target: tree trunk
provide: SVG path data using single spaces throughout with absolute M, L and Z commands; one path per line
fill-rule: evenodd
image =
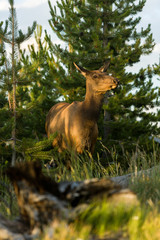
M 110 132 L 109 124 L 108 123 L 111 119 L 111 117 L 107 110 L 105 108 L 104 113 L 104 130 L 103 139 L 106 140 L 107 139 Z M 108 91 L 105 95 L 104 100 L 104 105 L 107 105 L 108 103 L 109 94 Z
M 111 116 L 110 115 L 107 111 L 108 110 L 104 110 L 104 131 L 103 140 L 106 140 L 107 139 L 110 132 L 109 125 L 106 123 L 109 122 L 111 120 Z M 104 13 L 104 18 L 103 33 L 103 45 L 104 49 L 105 49 L 108 43 L 108 39 L 105 37 L 107 28 L 108 28 L 108 25 L 105 19 L 106 19 L 106 14 L 107 14 L 104 10 L 103 15 Z M 108 103 L 109 94 L 107 91 L 104 98 L 104 105 L 107 105 Z M 107 52 L 105 52 L 105 53 L 107 57 Z
M 12 166 L 15 165 L 16 157 L 16 148 L 15 150 L 16 144 L 16 87 L 15 70 L 15 38 L 14 40 L 15 35 L 14 28 L 15 30 L 14 17 L 14 10 L 13 5 L 11 9 L 12 11 L 12 78 L 13 94 L 13 120 L 12 137 L 13 141 L 12 150 Z
M 5 60 L 5 66 L 8 80 L 8 87 L 9 85 L 10 80 L 9 76 L 8 67 L 6 59 L 6 57 L 4 54 Z M 9 90 L 8 91 L 8 102 L 10 111 L 12 111 L 11 97 L 11 94 Z

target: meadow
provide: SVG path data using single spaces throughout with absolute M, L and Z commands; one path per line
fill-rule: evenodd
M 86 153 L 82 156 L 76 156 L 73 154 L 70 155 L 70 165 L 66 164 L 63 160 L 64 158 L 64 154 L 60 156 L 55 156 L 56 166 L 50 167 L 43 162 L 43 172 L 52 178 L 57 181 L 82 181 L 86 179 L 99 178 L 108 178 L 133 173 L 133 177 L 130 178 L 129 187 L 137 196 L 138 200 L 138 204 L 122 204 L 116 205 L 104 199 L 91 203 L 75 220 L 69 223 L 64 221 L 55 223 L 47 228 L 41 239 L 47 240 L 51 239 L 55 240 L 60 239 L 62 240 L 81 239 L 87 240 L 92 239 L 125 239 L 156 240 L 160 239 L 160 169 L 159 162 L 160 158 L 159 145 L 153 147 L 153 151 L 149 153 L 146 152 L 137 147 L 135 151 L 130 153 L 126 152 L 123 153 L 123 157 L 128 163 L 128 169 L 124 170 L 118 162 L 118 155 L 113 147 L 112 152 L 112 162 L 104 167 L 98 154 L 97 153 L 96 161 L 90 154 Z M 16 199 L 12 185 L 4 174 L 1 174 L 0 185 L 0 212 L 6 217 L 13 220 L 18 214 L 18 208 Z M 146 173 L 145 171 L 138 175 L 139 171 L 145 170 L 152 168 L 152 170 Z M 69 154 L 65 156 L 69 158 Z

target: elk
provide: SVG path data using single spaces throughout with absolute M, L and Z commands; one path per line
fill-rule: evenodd
M 112 76 L 106 74 L 106 71 L 109 65 L 109 63 L 106 64 L 98 70 L 94 70 L 90 71 L 83 68 L 74 63 L 75 66 L 86 79 L 86 91 L 85 100 L 81 102 L 75 101 L 70 104 L 65 102 L 58 103 L 51 108 L 46 118 L 46 122 L 45 126 L 48 138 L 49 136 L 57 132 L 57 136 L 53 139 L 53 147 L 58 147 L 59 153 L 65 149 L 73 150 L 80 154 L 87 150 L 93 154 L 96 142 L 98 135 L 98 128 L 97 123 L 101 108 L 103 103 L 104 95 L 108 90 L 115 89 L 118 84 L 118 80 Z

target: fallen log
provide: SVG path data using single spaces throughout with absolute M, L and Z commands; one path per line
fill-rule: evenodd
M 154 174 L 158 173 L 159 175 L 160 170 L 160 166 L 155 166 L 153 167 L 145 170 L 137 171 L 136 171 L 133 173 L 128 174 L 120 176 L 110 178 L 114 183 L 118 184 L 123 188 L 128 188 L 132 181 L 133 183 L 134 181 L 134 180 L 142 177 L 145 178 L 145 177 L 149 177 L 153 174 Z
M 41 165 L 37 162 L 22 163 L 9 169 L 7 173 L 14 187 L 20 211 L 19 219 L 12 221 L 7 220 L 3 217 L 0 217 L 0 240 L 9 239 L 9 240 L 18 239 L 32 239 L 39 236 L 44 231 L 45 227 L 54 222 L 66 220 L 67 221 L 73 221 L 79 212 L 84 210 L 83 206 L 87 207 L 92 201 L 104 199 L 113 203 L 118 204 L 122 202 L 126 204 L 133 204 L 137 205 L 138 201 L 136 195 L 128 189 L 123 189 L 122 186 L 109 179 L 94 179 L 77 182 L 62 182 L 58 183 L 49 177 L 44 175 L 42 172 Z

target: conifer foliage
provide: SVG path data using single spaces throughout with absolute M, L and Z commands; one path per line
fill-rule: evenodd
M 109 93 L 104 108 L 110 117 L 102 124 L 105 124 L 109 130 L 107 134 L 107 144 L 112 143 L 131 143 L 136 144 L 137 142 L 142 143 L 147 142 L 149 136 L 158 134 L 159 130 L 157 126 L 158 115 L 149 111 L 157 106 L 159 97 L 157 89 L 153 87 L 152 76 L 153 78 L 153 70 L 151 66 L 148 66 L 139 70 L 135 73 L 132 72 L 132 66 L 140 61 L 141 56 L 146 55 L 151 53 L 155 44 L 151 32 L 151 26 L 149 25 L 144 29 L 136 30 L 141 18 L 138 14 L 143 10 L 146 0 L 137 1 L 135 0 L 82 0 L 63 0 L 57 1 L 57 5 L 53 7 L 50 0 L 49 3 L 51 18 L 49 22 L 52 29 L 60 39 L 66 43 L 66 48 L 59 45 L 52 46 L 51 39 L 47 36 L 52 51 L 56 57 L 58 69 L 57 76 L 57 80 L 60 86 L 63 90 L 62 93 L 66 100 L 70 101 L 79 99 L 83 99 L 84 89 L 84 79 L 75 71 L 72 63 L 75 62 L 89 69 L 98 69 L 109 58 L 111 62 L 109 72 L 118 78 L 121 84 L 119 88 L 114 91 L 114 95 Z M 100 128 L 101 134 L 103 136 L 104 129 Z M 103 116 L 100 117 L 102 122 Z
M 77 100 L 83 101 L 85 93 L 85 79 L 76 70 L 73 64 L 75 62 L 85 68 L 92 70 L 98 69 L 106 62 L 110 61 L 110 68 L 107 72 L 120 80 L 120 86 L 114 92 L 110 92 L 106 95 L 102 113 L 100 117 L 99 124 L 100 136 L 109 150 L 114 146 L 129 147 L 138 144 L 143 145 L 147 143 L 149 137 L 160 133 L 157 123 L 159 119 L 159 112 L 153 113 L 151 110 L 159 105 L 159 94 L 158 89 L 153 87 L 153 75 L 160 73 L 159 66 L 148 66 L 133 73 L 132 67 L 140 61 L 141 56 L 150 54 L 155 44 L 151 32 L 151 27 L 149 24 L 146 29 L 136 30 L 141 19 L 139 15 L 145 5 L 146 0 L 58 0 L 55 7 L 49 0 L 50 13 L 51 17 L 49 21 L 51 28 L 61 41 L 64 47 L 59 44 L 53 44 L 52 39 L 45 30 L 45 39 L 42 38 L 42 27 L 33 23 L 32 27 L 29 27 L 26 34 L 19 30 L 13 0 L 9 0 L 10 10 L 10 16 L 6 22 L 0 22 L 0 160 L 9 159 L 12 152 L 12 165 L 16 160 L 15 152 L 24 155 L 24 159 L 35 159 L 38 155 L 38 159 L 50 159 L 52 154 L 52 150 L 43 154 L 43 148 L 47 151 L 49 147 L 50 142 L 40 141 L 45 137 L 45 118 L 50 108 L 59 101 L 64 100 L 70 102 Z M 31 45 L 27 51 L 21 51 L 20 44 L 30 37 L 36 28 L 35 39 L 37 46 Z M 11 48 L 11 59 L 6 52 L 7 43 Z
M 22 63 L 21 73 L 27 85 L 23 90 L 25 89 L 26 94 L 24 99 L 23 95 L 23 91 L 21 89 L 21 93 L 20 97 L 23 101 L 25 107 L 25 111 L 22 107 L 22 113 L 19 120 L 20 124 L 19 129 L 19 137 L 21 138 L 23 137 L 40 139 L 44 136 L 45 132 L 45 122 L 46 116 L 49 110 L 56 102 L 60 95 L 57 89 L 57 85 L 55 79 L 54 59 L 53 55 L 49 51 L 49 47 L 46 41 L 42 37 L 42 27 L 38 25 L 34 34 L 37 48 L 33 45 L 29 46 L 29 53 L 23 52 L 21 56 L 21 65 Z M 24 126 L 28 126 L 26 127 L 24 131 Z
M 37 149 L 37 145 L 42 149 L 44 149 L 45 140 L 41 141 L 45 137 L 45 119 L 49 110 L 56 102 L 60 95 L 57 89 L 54 77 L 55 70 L 53 65 L 54 61 L 53 54 L 48 51 L 49 47 L 47 43 L 42 37 L 42 27 L 37 24 L 34 34 L 36 44 L 29 46 L 29 49 L 19 50 L 16 68 L 16 97 L 17 101 L 16 110 L 16 144 L 15 148 L 17 153 L 17 159 L 35 159 L 33 155 L 38 158 L 47 160 L 51 158 L 51 154 L 39 151 L 39 147 Z M 0 142 L 0 160 L 6 159 L 10 160 L 11 151 L 10 147 L 12 146 L 13 142 L 11 138 L 12 124 L 12 95 L 11 68 L 10 62 L 5 58 L 8 67 L 7 69 L 3 60 L 3 48 L 1 51 L 1 62 L 0 74 L 4 80 L 0 90 L 5 99 L 4 104 L 1 108 L 0 111 L 3 111 L 3 117 L 1 123 L 2 128 L 0 129 L 1 133 Z M 8 89 L 8 82 L 10 85 L 10 92 Z M 37 140 L 41 142 L 36 144 Z M 8 68 L 8 75 L 6 74 Z M 9 96 L 6 95 L 8 92 Z M 36 155 L 38 150 L 38 155 Z
M 22 30 L 18 30 L 18 24 L 16 16 L 16 10 L 14 6 L 14 0 L 10 0 L 8 1 L 10 6 L 9 11 L 10 14 L 8 19 L 5 23 L 5 27 L 3 29 L 3 22 L 1 22 L 0 27 L 1 50 L 1 61 L 2 73 L 1 71 L 2 79 L 1 92 L 5 94 L 5 91 L 8 92 L 8 102 L 11 113 L 9 114 L 12 120 L 11 130 L 12 134 L 11 133 L 12 139 L 12 165 L 16 164 L 15 163 L 16 157 L 16 140 L 17 118 L 17 102 L 16 98 L 17 94 L 17 84 L 20 80 L 19 70 L 20 70 L 19 56 L 20 52 L 20 45 L 31 36 L 36 26 L 36 22 L 33 23 L 32 28 L 28 27 L 28 30 L 26 34 L 23 33 Z M 5 53 L 5 47 L 4 43 L 6 43 L 10 45 L 11 49 L 11 58 L 7 60 L 7 56 Z M 4 128 L 6 128 L 7 123 L 5 118 Z M 8 108 L 5 108 L 4 112 L 8 112 Z M 3 105 L 1 111 L 3 111 Z M 7 136 L 6 132 L 5 133 Z

